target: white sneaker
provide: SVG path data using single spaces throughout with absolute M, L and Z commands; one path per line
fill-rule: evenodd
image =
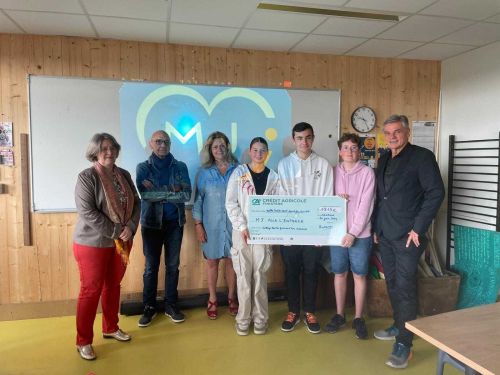
M 244 325 L 239 323 L 236 323 L 235 326 L 237 334 L 241 336 L 247 336 L 249 333 L 249 327 L 248 325 Z
M 263 335 L 267 332 L 268 326 L 268 324 L 266 323 L 254 323 L 254 334 L 259 335 Z

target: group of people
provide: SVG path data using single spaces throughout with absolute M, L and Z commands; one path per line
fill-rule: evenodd
M 347 272 L 351 269 L 354 278 L 355 312 L 352 324 L 357 339 L 367 339 L 368 333 L 363 316 L 369 259 L 373 240 L 380 248 L 390 300 L 394 311 L 394 324 L 387 329 L 375 332 L 374 337 L 383 340 L 396 340 L 386 364 L 396 368 L 405 368 L 411 355 L 412 335 L 404 326 L 405 322 L 416 318 L 416 278 L 418 261 L 426 245 L 426 232 L 444 197 L 444 187 L 433 152 L 409 143 L 409 124 L 405 115 L 393 115 L 384 122 L 383 130 L 390 151 L 381 156 L 376 173 L 360 161 L 360 138 L 355 134 L 345 133 L 338 141 L 340 163 L 334 168 L 313 150 L 314 128 L 304 121 L 293 126 L 291 137 L 296 150 L 281 160 L 276 172 L 265 166 L 269 153 L 267 140 L 259 136 L 251 140 L 248 150 L 250 162 L 239 165 L 227 136 L 217 130 L 208 137 L 201 154 L 201 167 L 197 175 L 194 204 L 192 211 L 196 236 L 201 245 L 207 268 L 208 299 L 206 313 L 210 320 L 218 317 L 217 285 L 219 264 L 223 259 L 228 295 L 228 311 L 235 316 L 236 334 L 247 336 L 253 322 L 253 334 L 266 334 L 268 327 L 267 271 L 271 265 L 273 256 L 271 245 L 249 244 L 248 202 L 251 195 L 340 196 L 347 200 L 347 232 L 339 245 L 330 247 L 329 251 L 335 286 L 336 312 L 323 330 L 333 334 L 346 325 L 345 304 Z M 176 160 L 170 152 L 171 140 L 165 131 L 155 131 L 150 139 L 151 157 L 137 166 L 135 187 L 128 172 L 114 165 L 121 146 L 107 133 L 95 134 L 85 155 L 94 165 L 79 174 L 75 192 L 76 205 L 79 215 L 74 234 L 74 254 L 79 267 L 81 284 L 77 310 L 77 349 L 83 359 L 96 359 L 92 346 L 93 326 L 100 297 L 103 311 L 102 326 L 103 337 L 127 342 L 132 337 L 118 327 L 120 283 L 125 271 L 134 235 L 140 223 L 145 261 L 143 299 L 144 309 L 138 323 L 139 327 L 148 327 L 157 314 L 156 303 L 159 265 L 163 247 L 166 268 L 164 310 L 173 322 L 182 323 L 186 318 L 177 306 L 180 253 L 185 221 L 185 203 L 191 199 L 191 184 L 185 163 Z M 315 246 L 291 245 L 281 247 L 289 311 L 281 325 L 281 331 L 291 332 L 302 319 L 310 333 L 320 333 L 321 327 L 316 315 L 316 291 L 323 248 Z

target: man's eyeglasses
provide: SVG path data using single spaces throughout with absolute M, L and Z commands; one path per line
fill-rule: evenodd
M 172 143 L 171 142 L 170 140 L 159 139 L 158 139 L 154 140 L 154 141 L 157 146 L 161 146 L 163 144 L 167 146 L 168 146 Z

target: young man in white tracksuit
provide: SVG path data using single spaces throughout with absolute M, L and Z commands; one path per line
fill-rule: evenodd
M 278 191 L 278 174 L 266 167 L 265 163 L 268 153 L 268 144 L 264 138 L 256 137 L 251 141 L 249 151 L 251 162 L 237 167 L 230 177 L 226 193 L 226 210 L 233 227 L 231 255 L 233 265 L 237 278 L 237 286 L 239 307 L 236 319 L 236 334 L 243 336 L 248 335 L 250 323 L 254 320 L 254 334 L 265 334 L 268 326 L 268 308 L 267 277 L 266 273 L 272 262 L 271 245 L 255 244 L 247 244 L 250 237 L 247 224 L 248 214 L 248 203 L 252 196 L 259 195 L 273 195 Z
M 292 137 L 296 150 L 279 162 L 278 167 L 278 173 L 280 180 L 280 195 L 313 196 L 333 196 L 333 170 L 328 161 L 315 153 L 312 149 L 314 138 L 314 131 L 311 125 L 301 121 L 292 128 Z M 315 300 L 319 268 L 322 249 L 316 246 L 304 245 L 281 246 L 281 252 L 285 268 L 288 303 L 288 313 L 281 327 L 282 331 L 287 332 L 292 331 L 300 319 L 301 298 L 300 294 L 301 288 L 300 281 L 302 272 L 302 282 L 304 321 L 310 333 L 320 333 L 320 325 L 315 315 Z

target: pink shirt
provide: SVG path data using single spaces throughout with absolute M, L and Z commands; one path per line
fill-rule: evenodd
M 371 236 L 371 217 L 374 205 L 375 193 L 375 174 L 371 168 L 358 161 L 354 167 L 347 172 L 342 164 L 336 165 L 334 173 L 334 195 L 347 194 L 349 197 L 347 205 L 347 232 L 358 238 L 363 238 Z

